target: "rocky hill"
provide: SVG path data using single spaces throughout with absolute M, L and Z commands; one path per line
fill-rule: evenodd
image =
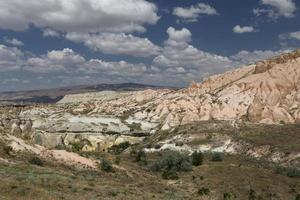
M 176 126 L 186 124 L 197 121 L 212 120 L 244 120 L 253 122 L 270 124 L 277 123 L 296 123 L 300 122 L 300 49 L 296 51 L 286 54 L 264 61 L 218 75 L 212 76 L 200 83 L 192 83 L 189 88 L 178 90 L 148 90 L 136 92 L 111 99 L 95 98 L 85 98 L 84 102 L 74 107 L 76 111 L 82 110 L 86 113 L 92 114 L 99 113 L 105 113 L 120 116 L 125 114 L 131 116 L 136 119 L 162 123 L 162 129 L 166 130 Z M 72 95 L 67 95 L 61 102 L 71 102 Z M 77 94 L 74 99 L 78 103 L 79 96 Z M 87 105 L 85 101 L 91 101 Z

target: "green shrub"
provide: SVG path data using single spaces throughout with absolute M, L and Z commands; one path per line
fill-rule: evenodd
M 162 178 L 168 180 L 175 180 L 179 179 L 179 178 L 176 172 L 172 171 L 164 171 L 162 174 Z
M 195 151 L 191 156 L 192 160 L 192 163 L 194 166 L 198 166 L 203 164 L 203 154 L 200 152 Z
M 121 143 L 117 145 L 112 145 L 114 146 L 110 147 L 108 151 L 111 153 L 116 154 L 120 154 L 130 146 L 130 144 L 127 140 L 126 142 Z
M 5 145 L 3 146 L 3 150 L 6 155 L 10 155 L 11 151 L 13 150 L 11 146 Z
M 251 188 L 248 192 L 248 200 L 257 200 L 258 196 L 257 198 L 257 193 L 252 189 Z
M 108 160 L 104 159 L 101 160 L 101 165 L 100 166 L 102 171 L 109 172 L 114 172 L 112 165 Z
M 211 194 L 210 193 L 210 190 L 207 188 L 201 187 L 203 188 L 198 189 L 198 193 L 197 191 L 198 195 L 202 196 Z
M 173 172 L 182 171 L 190 171 L 192 168 L 191 161 L 190 157 L 186 154 L 182 154 L 177 152 L 172 152 L 174 153 L 169 153 L 158 159 L 152 164 L 151 169 L 153 171 L 175 171 Z
M 114 161 L 116 165 L 119 165 L 121 161 L 121 157 L 120 156 L 116 156 L 115 159 L 115 161 Z
M 34 165 L 43 166 L 44 164 L 43 160 L 42 160 L 38 157 L 37 156 L 33 156 L 29 159 L 29 163 Z
M 287 171 L 287 176 L 293 178 L 300 178 L 300 170 L 295 168 L 289 168 Z
M 139 151 L 138 151 L 135 157 L 135 162 L 138 162 L 146 165 L 147 163 L 147 156 L 145 152 L 146 151 L 141 150 Z
M 300 194 L 297 194 L 295 200 L 300 200 Z
M 287 170 L 286 169 L 285 167 L 280 166 L 276 166 L 275 171 L 276 175 L 277 174 L 285 175 Z
M 219 162 L 223 161 L 223 158 L 221 153 L 213 153 L 212 155 L 212 159 L 210 159 L 214 162 Z
M 236 195 L 235 194 L 230 192 L 228 194 L 227 192 L 223 194 L 223 200 L 232 200 L 236 199 Z

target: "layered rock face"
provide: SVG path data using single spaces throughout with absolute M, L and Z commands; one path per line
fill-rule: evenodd
M 129 115 L 136 119 L 152 122 L 157 122 L 162 124 L 162 129 L 166 130 L 179 125 L 197 121 L 212 120 L 246 120 L 259 123 L 300 123 L 300 49 L 299 50 L 251 65 L 221 74 L 213 76 L 200 83 L 194 83 L 188 88 L 175 91 L 173 90 L 148 90 L 136 92 L 109 100 L 103 99 L 94 100 L 88 104 L 80 103 L 74 110 L 85 110 L 89 107 L 88 114 L 103 113 L 120 116 L 125 115 Z M 67 96 L 62 102 L 72 98 L 72 96 Z

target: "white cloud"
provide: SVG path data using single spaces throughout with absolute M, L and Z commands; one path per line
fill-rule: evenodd
M 147 71 L 147 67 L 143 64 L 142 63 L 134 64 L 123 61 L 115 62 L 107 62 L 102 60 L 96 59 L 92 59 L 87 62 L 84 65 L 80 66 L 80 71 L 81 71 L 88 74 L 102 73 L 106 75 L 113 76 L 118 76 L 127 77 L 132 76 L 134 77 L 142 75 Z
M 291 50 L 280 50 L 276 51 L 266 50 L 259 50 L 249 51 L 243 50 L 230 57 L 230 59 L 239 64 L 239 65 L 248 64 L 254 63 L 258 61 L 268 59 L 281 54 L 289 52 Z
M 45 55 L 43 55 L 39 57 L 31 57 L 26 60 L 23 65 L 23 70 L 25 70 L 30 71 L 36 73 L 45 73 L 57 71 L 61 71 L 68 72 L 68 70 L 73 71 L 71 70 L 76 70 L 79 66 L 85 63 L 85 58 L 80 55 L 76 53 L 71 49 L 67 48 L 66 48 L 62 50 L 56 50 L 50 51 Z
M 279 35 L 279 38 L 284 40 L 289 39 L 293 39 L 300 40 L 300 31 L 295 31 L 297 32 L 293 32 L 282 34 Z
M 270 7 L 268 8 L 257 8 L 253 10 L 253 13 L 257 16 L 259 16 L 266 15 L 266 16 L 275 20 L 279 18 L 280 17 L 290 18 L 295 16 L 295 12 L 297 8 L 296 5 L 293 0 L 260 0 L 261 4 Z
M 47 28 L 48 29 L 43 30 L 43 36 L 46 37 L 59 37 L 60 35 L 60 33 L 51 29 Z
M 83 43 L 90 48 L 96 51 L 100 51 L 104 53 L 109 54 L 129 55 L 137 57 L 147 57 L 159 54 L 160 49 L 161 48 L 154 44 L 149 40 L 150 39 L 137 37 L 130 34 L 121 34 L 109 33 L 93 34 L 71 33 L 66 34 L 66 38 L 72 41 L 77 42 Z
M 186 83 L 192 80 L 200 80 L 205 72 L 213 73 L 219 71 L 224 71 L 227 67 L 233 66 L 231 60 L 226 57 L 221 56 L 202 51 L 196 48 L 189 44 L 191 40 L 191 34 L 189 30 L 184 28 L 181 30 L 177 30 L 170 26 L 167 31 L 169 37 L 164 46 L 161 54 L 154 58 L 153 65 L 163 70 L 165 70 L 160 73 L 168 77 L 174 78 L 175 75 L 178 80 Z
M 216 10 L 216 9 L 209 5 L 204 3 L 198 3 L 198 4 L 191 6 L 187 8 L 182 7 L 178 7 L 174 8 L 173 13 L 175 15 L 180 18 L 181 18 L 186 22 L 193 22 L 197 21 L 201 14 L 202 15 L 216 15 L 218 14 Z
M 21 64 L 23 63 L 23 59 L 24 55 L 23 52 L 18 49 L 14 47 L 8 47 L 5 45 L 0 44 L 0 72 L 4 71 L 8 71 L 12 70 L 19 69 Z
M 25 44 L 23 42 L 15 38 L 9 38 L 5 37 L 4 40 L 5 43 L 8 44 L 15 46 L 22 46 Z
M 289 36 L 294 39 L 300 40 L 300 31 L 295 32 L 289 33 Z
M 0 28 L 18 31 L 26 30 L 29 26 L 29 24 L 33 24 L 38 27 L 43 28 L 49 28 L 56 31 L 69 32 L 98 32 L 102 31 L 107 32 L 122 32 L 145 31 L 144 24 L 154 24 L 158 21 L 157 8 L 154 4 L 144 0 L 62 0 L 32 0 L 24 2 L 24 0 L 0 0 Z
M 239 34 L 254 32 L 255 32 L 255 29 L 251 26 L 243 26 L 237 25 L 233 28 L 233 32 Z

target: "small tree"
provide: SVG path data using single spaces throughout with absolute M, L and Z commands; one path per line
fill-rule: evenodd
M 43 160 L 42 160 L 38 157 L 37 156 L 33 156 L 29 159 L 29 163 L 34 165 L 43 166 L 44 164 Z
M 146 151 L 141 150 L 137 152 L 135 159 L 135 161 L 146 165 L 147 163 L 147 156 L 145 152 Z
M 221 153 L 213 153 L 212 156 L 212 161 L 215 162 L 219 162 L 223 161 L 223 158 Z
M 198 195 L 202 196 L 207 195 L 209 195 L 210 191 L 208 188 L 201 187 L 203 188 L 198 189 Z
M 114 172 L 112 165 L 108 160 L 104 159 L 103 160 L 102 158 L 100 167 L 102 171 L 109 172 Z
M 191 156 L 192 160 L 192 164 L 195 166 L 198 166 L 203 164 L 203 154 L 200 152 L 194 151 L 192 155 Z

